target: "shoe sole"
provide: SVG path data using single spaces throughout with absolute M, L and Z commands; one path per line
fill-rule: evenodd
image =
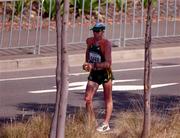
M 108 129 L 103 131 L 95 130 L 101 133 L 105 133 L 111 130 L 110 129 L 109 127 Z

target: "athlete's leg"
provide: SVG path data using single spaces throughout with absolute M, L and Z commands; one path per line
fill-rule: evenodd
M 93 97 L 99 86 L 98 84 L 92 81 L 88 81 L 86 88 L 85 98 L 86 104 L 86 108 L 88 115 L 88 123 L 96 121 L 95 120 L 95 114 L 93 108 Z
M 104 91 L 104 95 L 105 107 L 105 111 L 106 109 L 105 114 L 104 123 L 107 124 L 108 124 L 111 116 L 113 107 L 112 94 L 112 80 L 109 80 L 109 81 L 103 84 Z

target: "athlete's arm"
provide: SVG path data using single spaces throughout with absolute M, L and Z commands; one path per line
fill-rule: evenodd
M 85 58 L 85 62 L 82 67 L 84 69 L 82 70 L 89 71 L 90 71 L 89 62 L 88 64 L 89 59 L 89 55 L 88 51 L 91 39 L 89 37 L 86 41 L 87 46 L 86 51 Z M 92 67 L 91 66 L 91 68 L 92 68 Z

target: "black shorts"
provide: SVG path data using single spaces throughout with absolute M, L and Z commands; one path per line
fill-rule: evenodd
M 110 69 L 106 69 L 102 70 L 92 70 L 89 75 L 88 80 L 91 81 L 98 83 L 99 85 L 107 82 L 110 80 L 113 80 L 114 78 L 112 72 L 112 70 Z

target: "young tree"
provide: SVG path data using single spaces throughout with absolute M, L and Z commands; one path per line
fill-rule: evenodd
M 59 104 L 60 98 L 61 82 L 61 34 L 60 36 L 61 32 L 61 23 L 60 6 L 61 0 L 56 0 L 56 38 L 57 54 L 57 58 L 56 75 L 56 101 L 55 112 L 53 118 L 53 120 L 51 125 L 50 136 L 48 137 L 52 138 L 56 138 L 57 124 L 57 120 Z
M 151 79 L 152 63 L 152 59 L 151 42 L 151 34 L 152 14 L 152 0 L 148 0 L 147 11 L 146 31 L 145 34 L 145 51 L 144 72 L 144 117 L 143 130 L 141 136 L 141 138 L 148 138 L 150 136 L 151 120 L 151 109 L 150 105 L 151 95 Z
M 65 122 L 67 105 L 68 91 L 68 83 L 69 85 L 68 78 L 68 56 L 66 44 L 67 36 L 67 25 L 68 21 L 69 5 L 69 0 L 66 0 L 64 3 L 63 15 L 63 19 L 61 19 L 60 10 L 60 6 L 61 0 L 56 0 L 56 21 L 57 41 L 57 58 L 56 77 L 56 90 L 57 88 L 56 97 L 56 103 L 55 112 L 52 123 L 51 128 L 50 134 L 50 138 L 64 138 L 65 134 Z
M 65 121 L 66 117 L 67 101 L 68 95 L 69 77 L 68 60 L 67 43 L 67 27 L 68 23 L 69 5 L 69 0 L 65 0 L 64 2 L 63 13 L 62 27 L 61 32 L 61 78 L 62 80 L 60 84 L 61 85 L 60 98 L 59 104 L 58 119 L 56 138 L 64 138 L 65 136 Z

